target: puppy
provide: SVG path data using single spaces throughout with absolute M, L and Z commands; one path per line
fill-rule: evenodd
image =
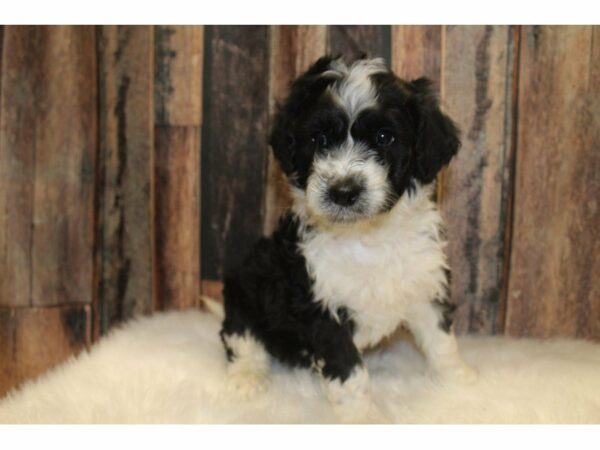
M 261 239 L 241 267 L 224 277 L 224 318 L 221 334 L 229 363 L 228 368 L 234 386 L 248 395 L 262 387 L 268 375 L 270 356 L 290 365 L 312 368 L 321 375 L 326 392 L 340 419 L 350 423 L 382 419 L 371 399 L 368 376 L 361 354 L 404 325 L 409 329 L 435 372 L 463 381 L 473 381 L 477 374 L 460 360 L 451 326 L 454 307 L 448 302 L 449 270 L 445 254 L 441 218 L 432 197 L 435 176 L 451 159 L 460 146 L 457 127 L 441 111 L 428 79 L 406 82 L 398 78 L 378 59 L 361 59 L 348 66 L 340 59 L 322 57 L 291 85 L 291 93 L 276 115 L 270 141 L 274 154 L 288 179 L 293 199 L 293 209 L 282 219 L 272 237 Z

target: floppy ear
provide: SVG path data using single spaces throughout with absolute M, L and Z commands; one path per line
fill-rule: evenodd
M 460 147 L 459 131 L 453 121 L 447 116 L 441 112 L 437 98 L 432 88 L 432 82 L 425 78 L 420 78 L 408 84 L 412 94 L 411 103 L 413 113 L 417 126 L 417 134 L 415 146 L 414 163 L 415 176 L 420 182 L 427 184 L 434 180 L 438 172 L 449 163 Z
M 338 57 L 322 56 L 309 69 L 292 83 L 289 96 L 281 106 L 279 106 L 274 121 L 269 141 L 275 157 L 279 162 L 283 171 L 289 176 L 293 173 L 297 160 L 297 144 L 294 132 L 295 120 L 305 107 L 311 104 L 320 96 L 327 86 L 334 82 L 340 75 L 338 69 Z

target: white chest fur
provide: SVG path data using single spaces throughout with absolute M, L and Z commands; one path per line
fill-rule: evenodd
M 415 193 L 403 197 L 390 212 L 373 223 L 350 227 L 338 227 L 307 232 L 301 245 L 310 274 L 313 279 L 315 300 L 320 301 L 335 315 L 339 306 L 348 308 L 356 325 L 354 340 L 359 350 L 374 345 L 394 331 L 406 317 L 411 306 L 417 302 L 430 302 L 445 289 L 444 270 L 447 266 L 443 248 L 444 244 L 439 232 L 441 220 L 437 207 L 429 198 L 430 188 L 419 187 Z

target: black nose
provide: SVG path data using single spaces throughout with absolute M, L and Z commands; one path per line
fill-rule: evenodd
M 353 180 L 345 180 L 330 187 L 329 194 L 331 201 L 338 205 L 346 207 L 355 204 L 363 189 L 361 185 Z

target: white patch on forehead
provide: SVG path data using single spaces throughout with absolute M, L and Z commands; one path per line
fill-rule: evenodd
M 377 98 L 377 93 L 370 79 L 371 75 L 388 71 L 382 58 L 377 58 L 368 60 L 359 60 L 352 64 L 349 68 L 337 60 L 333 62 L 329 72 L 334 72 L 342 77 L 329 89 L 336 99 L 345 109 L 352 121 L 363 109 L 375 106 Z

